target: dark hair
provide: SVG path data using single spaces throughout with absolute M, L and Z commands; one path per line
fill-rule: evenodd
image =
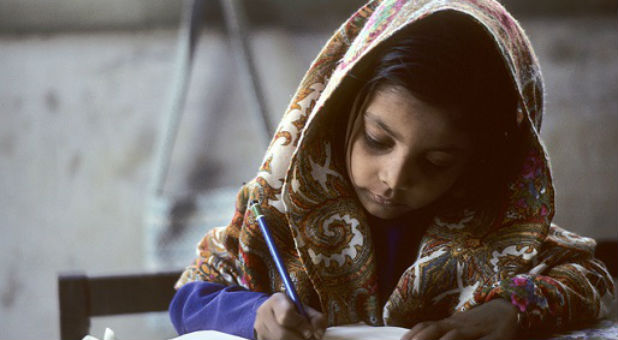
M 480 198 L 490 198 L 497 188 L 503 190 L 507 178 L 511 176 L 517 161 L 516 150 L 518 135 L 516 120 L 516 107 L 518 98 L 514 83 L 493 40 L 481 25 L 465 14 L 447 11 L 434 14 L 413 25 L 409 30 L 402 32 L 383 48 L 369 69 L 367 80 L 361 92 L 370 93 L 379 86 L 385 84 L 402 86 L 421 100 L 438 107 L 445 108 L 451 115 L 454 123 L 471 137 L 475 151 L 472 163 L 458 185 L 466 187 L 466 192 Z

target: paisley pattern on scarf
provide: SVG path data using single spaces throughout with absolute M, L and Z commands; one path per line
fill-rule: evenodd
M 593 258 L 594 241 L 568 232 L 551 224 L 554 212 L 554 193 L 548 159 L 539 137 L 543 107 L 543 85 L 537 59 L 523 30 L 498 2 L 490 0 L 386 0 L 370 2 L 350 17 L 324 46 L 304 77 L 277 129 L 255 178 L 242 187 L 237 197 L 236 212 L 228 226 L 212 229 L 198 245 L 199 258 L 185 270 L 176 287 L 193 280 L 206 280 L 268 293 L 283 291 L 283 285 L 247 203 L 256 200 L 260 203 L 277 245 L 302 301 L 326 313 L 330 326 L 363 321 L 373 325 L 385 324 L 409 327 L 420 321 L 445 317 L 459 310 L 465 310 L 495 298 L 505 298 L 520 309 L 523 328 L 545 327 L 557 328 L 575 321 L 602 317 L 607 303 L 612 297 L 613 283 L 602 263 Z M 410 227 L 426 230 L 415 262 L 404 272 L 388 301 L 379 301 L 374 250 L 367 218 L 348 180 L 339 140 L 345 132 L 345 124 L 339 124 L 342 111 L 338 101 L 353 70 L 375 52 L 377 46 L 395 37 L 399 31 L 432 14 L 448 10 L 463 13 L 483 27 L 495 43 L 512 75 L 519 97 L 517 120 L 524 132 L 527 152 L 514 180 L 509 183 L 506 199 L 491 207 L 468 207 L 455 211 L 439 211 L 427 226 L 410 220 Z

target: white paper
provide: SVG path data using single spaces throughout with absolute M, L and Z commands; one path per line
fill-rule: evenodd
M 185 334 L 180 336 L 169 340 L 244 340 L 245 338 L 229 334 L 211 330 L 206 330 L 204 331 L 198 331 L 190 333 Z
M 399 340 L 408 329 L 396 327 L 375 327 L 364 324 L 356 324 L 352 325 L 339 326 L 327 328 L 322 340 L 372 340 L 376 339 L 385 340 Z M 216 331 L 207 330 L 209 331 L 199 331 L 186 334 L 170 340 L 239 340 L 244 338 Z
M 409 329 L 397 327 L 377 327 L 361 324 L 338 326 L 327 328 L 323 338 L 323 340 L 371 340 L 375 339 L 386 340 L 399 340 Z

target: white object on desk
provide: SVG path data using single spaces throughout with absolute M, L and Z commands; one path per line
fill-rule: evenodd
M 116 340 L 115 333 L 110 328 L 106 328 L 104 332 L 103 340 Z M 81 340 L 99 340 L 99 339 L 91 335 L 87 335 Z
M 247 340 L 241 337 L 229 334 L 211 330 L 206 330 L 204 331 L 198 331 L 190 333 L 185 334 L 175 338 L 169 340 Z
M 331 327 L 326 329 L 323 340 L 371 340 L 375 339 L 388 340 L 399 340 L 408 329 L 397 327 L 375 327 L 361 323 L 357 324 Z M 186 334 L 170 340 L 240 340 L 245 338 L 216 331 L 207 330 L 209 331 L 200 331 Z
M 338 326 L 327 328 L 323 340 L 371 340 L 375 339 L 388 340 L 398 340 L 410 329 L 388 326 L 376 327 L 367 325 L 363 323 L 358 324 L 348 325 L 342 326 Z

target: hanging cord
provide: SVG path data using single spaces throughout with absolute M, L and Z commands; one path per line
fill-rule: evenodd
M 183 111 L 188 85 L 194 52 L 203 12 L 204 0 L 183 0 L 182 17 L 178 37 L 178 43 L 171 89 L 171 94 L 165 107 L 156 149 L 154 168 L 151 180 L 149 193 L 153 197 L 157 197 L 162 194 L 165 181 L 169 168 L 171 156 Z
M 180 199 L 165 197 L 164 186 L 169 170 L 171 158 L 186 99 L 194 53 L 204 10 L 205 0 L 184 0 L 182 9 L 176 54 L 173 69 L 173 75 L 168 100 L 164 109 L 157 137 L 155 153 L 153 157 L 153 170 L 149 185 L 144 220 L 147 230 L 144 240 L 144 245 L 149 263 L 153 268 L 161 264 L 154 258 L 161 252 L 160 245 L 176 234 L 181 233 L 186 222 L 177 213 L 178 207 L 183 214 L 188 216 L 185 209 L 196 209 L 196 196 L 191 195 Z M 243 27 L 244 18 L 236 0 L 221 0 L 221 4 L 237 64 L 239 74 L 249 105 L 257 117 L 257 127 L 265 145 L 269 144 L 272 133 L 266 112 L 263 97 L 251 55 L 246 42 Z
M 223 11 L 235 58 L 239 69 L 238 73 L 248 101 L 248 107 L 252 108 L 263 127 L 260 131 L 266 147 L 268 146 L 273 135 L 273 128 L 268 116 L 262 90 L 259 81 L 252 54 L 247 41 L 246 18 L 241 1 L 237 0 L 220 0 L 221 7 Z
M 194 52 L 201 22 L 205 0 L 184 0 L 181 24 L 178 39 L 177 53 L 174 68 L 171 96 L 165 110 L 160 129 L 162 133 L 159 137 L 156 150 L 154 171 L 150 183 L 150 193 L 154 198 L 162 195 L 165 182 L 169 169 L 171 157 L 184 107 Z M 235 57 L 239 70 L 239 74 L 249 103 L 248 107 L 253 108 L 254 112 L 262 126 L 260 130 L 265 146 L 269 144 L 274 132 L 266 111 L 266 106 L 254 63 L 246 38 L 245 24 L 246 20 L 241 4 L 238 0 L 220 0 Z

